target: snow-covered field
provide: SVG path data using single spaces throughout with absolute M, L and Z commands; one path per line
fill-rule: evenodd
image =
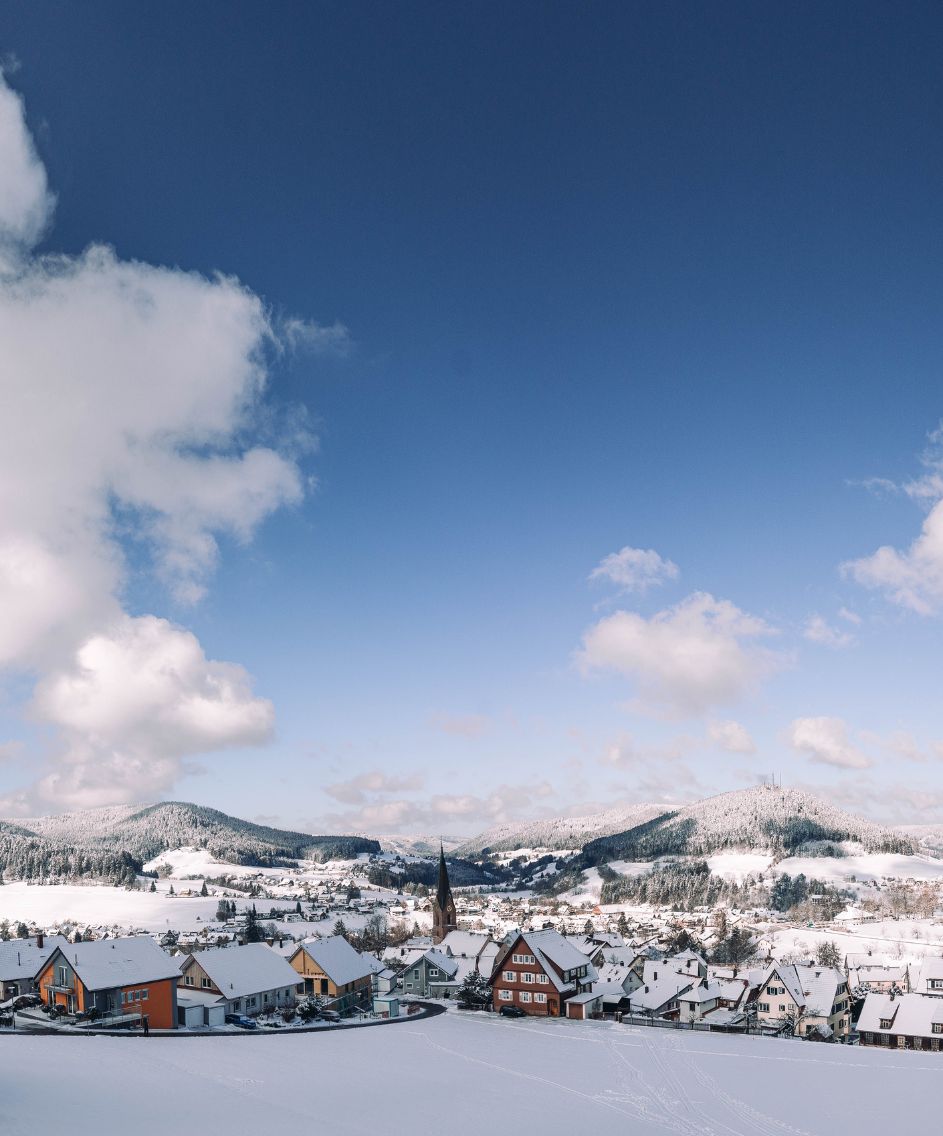
M 941 1056 L 625 1027 L 609 1023 L 521 1022 L 451 1013 L 424 1021 L 322 1034 L 175 1039 L 137 1038 L 1 1037 L 3 1096 L 0 1131 L 11 1136 L 26 1136 L 50 1126 L 83 1136 L 131 1126 L 139 1136 L 164 1136 L 175 1129 L 254 1136 L 263 1131 L 318 1130 L 341 1134 L 411 1134 L 426 1129 L 466 1136 L 486 1131 L 631 1133 L 635 1136 L 809 1136 L 848 1132 L 861 1136 L 934 1131 Z
M 822 942 L 834 941 L 843 955 L 872 953 L 877 961 L 889 960 L 915 964 L 928 955 L 939 957 L 943 952 L 943 923 L 936 920 L 899 919 L 860 925 L 841 931 L 824 928 L 788 928 L 770 931 L 763 935 L 763 941 L 771 942 L 774 958 L 792 954 L 810 956 Z

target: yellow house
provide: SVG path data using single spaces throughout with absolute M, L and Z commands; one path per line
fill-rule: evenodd
M 303 980 L 305 993 L 316 996 L 328 1002 L 341 1013 L 347 1013 L 359 1006 L 366 1008 L 371 1004 L 372 975 L 376 967 L 374 963 L 360 954 L 340 935 L 321 939 L 304 940 L 289 958 L 289 963 Z

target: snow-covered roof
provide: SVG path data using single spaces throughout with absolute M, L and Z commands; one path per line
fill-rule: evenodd
M 239 998 L 260 992 L 296 986 L 301 982 L 301 977 L 282 956 L 263 943 L 250 943 L 233 949 L 209 949 L 190 955 L 181 969 L 185 972 L 189 964 L 195 962 L 202 968 L 211 980 L 227 998 Z
M 56 935 L 45 938 L 43 946 L 38 948 L 35 938 L 15 939 L 8 941 L 0 941 L 0 981 L 12 981 L 34 978 L 42 968 L 49 957 L 56 948 L 68 946 L 68 940 L 63 936 Z
M 450 953 L 454 957 L 466 957 L 477 958 L 492 939 L 487 933 L 458 930 L 452 930 L 444 937 L 439 945 L 439 949 L 446 953 Z
M 716 982 L 708 982 L 703 980 L 683 994 L 680 1000 L 694 1004 L 700 1004 L 709 1001 L 718 1000 L 722 997 L 720 984 Z
M 929 985 L 931 981 L 943 981 L 943 958 L 931 957 L 923 960 L 912 981 L 912 991 L 922 994 L 928 994 L 931 989 Z
M 764 987 L 777 975 L 795 1003 L 808 1015 L 829 1016 L 836 998 L 839 985 L 844 983 L 845 979 L 841 972 L 835 968 L 821 966 L 817 967 L 789 964 L 775 964 L 769 968 L 763 983 Z
M 630 1007 L 632 1011 L 654 1012 L 659 1010 L 689 988 L 692 984 L 691 977 L 686 978 L 677 974 L 670 974 L 657 982 L 638 988 L 629 995 Z
M 341 936 L 336 935 L 320 939 L 316 938 L 304 940 L 298 947 L 298 951 L 304 950 L 311 959 L 335 985 L 342 986 L 373 974 L 372 965 Z
M 89 991 L 110 989 L 171 978 L 175 980 L 179 976 L 178 964 L 150 936 L 134 936 L 72 944 L 58 948 Z
M 586 955 L 582 952 L 557 931 L 549 930 L 524 933 L 523 938 L 531 950 L 538 950 L 564 972 L 589 965 Z
M 422 957 L 429 963 L 431 967 L 437 968 L 445 975 L 449 978 L 453 978 L 458 968 L 457 962 L 436 949 L 432 949 L 425 952 Z
M 917 993 L 905 994 L 894 997 L 879 993 L 868 993 L 857 1024 L 858 1031 L 913 1036 L 934 1037 L 933 1024 L 943 1027 L 943 999 L 926 997 Z M 890 1028 L 882 1028 L 882 1020 L 891 1022 Z

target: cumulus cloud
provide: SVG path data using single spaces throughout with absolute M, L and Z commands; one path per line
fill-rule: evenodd
M 253 440 L 267 380 L 265 356 L 275 334 L 262 302 L 236 280 L 120 260 L 111 249 L 97 244 L 78 256 L 37 256 L 30 250 L 51 220 L 53 201 L 26 125 L 23 104 L 0 77 L 0 376 L 4 401 L 0 419 L 0 668 L 40 676 L 31 710 L 35 718 L 58 729 L 62 744 L 35 790 L 48 804 L 96 804 L 138 796 L 169 786 L 187 754 L 263 741 L 272 730 L 272 705 L 254 697 L 242 668 L 207 659 L 195 637 L 163 620 L 125 615 L 122 600 L 130 578 L 126 549 L 132 541 L 179 603 L 199 600 L 219 554 L 220 535 L 246 542 L 272 510 L 301 501 L 304 486 L 296 460 L 285 450 Z
M 842 572 L 864 586 L 883 592 L 890 601 L 923 615 L 936 614 L 943 605 L 943 424 L 930 434 L 928 446 L 921 458 L 925 473 L 897 488 L 929 511 L 922 524 L 920 533 L 906 549 L 899 550 L 889 545 L 880 546 L 872 555 L 849 561 L 842 565 Z
M 783 657 L 755 643 L 775 631 L 760 618 L 745 613 L 728 601 L 716 599 L 708 593 L 694 593 L 677 605 L 646 618 L 636 613 L 621 610 L 597 622 L 585 635 L 577 659 L 583 670 L 610 669 L 627 676 L 636 686 L 633 708 L 649 713 L 683 717 L 701 715 L 716 706 L 733 703 L 756 688 L 759 682 L 784 662 Z
M 831 626 L 821 615 L 815 614 L 807 620 L 802 633 L 804 638 L 811 642 L 834 649 L 840 649 L 852 645 L 855 641 L 855 636 Z
M 847 724 L 841 719 L 834 717 L 810 717 L 796 719 L 792 722 L 789 732 L 789 740 L 794 749 L 807 755 L 812 762 L 848 769 L 864 769 L 874 764 L 872 760 L 849 740 Z
M 656 551 L 625 546 L 620 551 L 607 555 L 590 574 L 590 581 L 604 580 L 617 585 L 622 592 L 642 593 L 668 580 L 677 579 L 680 573 L 676 564 L 660 556 Z
M 45 168 L 37 156 L 33 142 L 25 124 L 25 113 L 22 99 L 5 84 L 3 71 L 0 67 L 0 195 L 0 272 L 12 270 L 23 253 L 34 245 L 48 225 L 54 206 L 54 199 L 48 188 Z
M 713 721 L 708 727 L 708 739 L 717 747 L 731 753 L 742 754 L 752 754 L 756 752 L 756 746 L 746 727 L 734 720 Z

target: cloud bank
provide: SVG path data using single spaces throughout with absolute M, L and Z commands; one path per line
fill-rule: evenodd
M 173 784 L 187 755 L 265 741 L 274 726 L 272 705 L 254 696 L 247 672 L 233 664 L 209 660 L 194 636 L 164 619 L 127 613 L 124 599 L 130 575 L 126 550 L 133 544 L 179 604 L 199 601 L 216 564 L 222 535 L 245 543 L 271 511 L 302 500 L 302 477 L 293 456 L 252 440 L 253 425 L 266 387 L 265 352 L 274 334 L 261 300 L 237 281 L 120 259 L 106 246 L 94 245 L 79 256 L 37 255 L 32 250 L 52 219 L 53 199 L 27 127 L 22 102 L 0 76 L 0 581 L 0 665 L 4 674 L 37 676 L 30 715 L 56 731 L 48 768 L 15 804 L 23 809 L 99 804 L 151 796 Z

